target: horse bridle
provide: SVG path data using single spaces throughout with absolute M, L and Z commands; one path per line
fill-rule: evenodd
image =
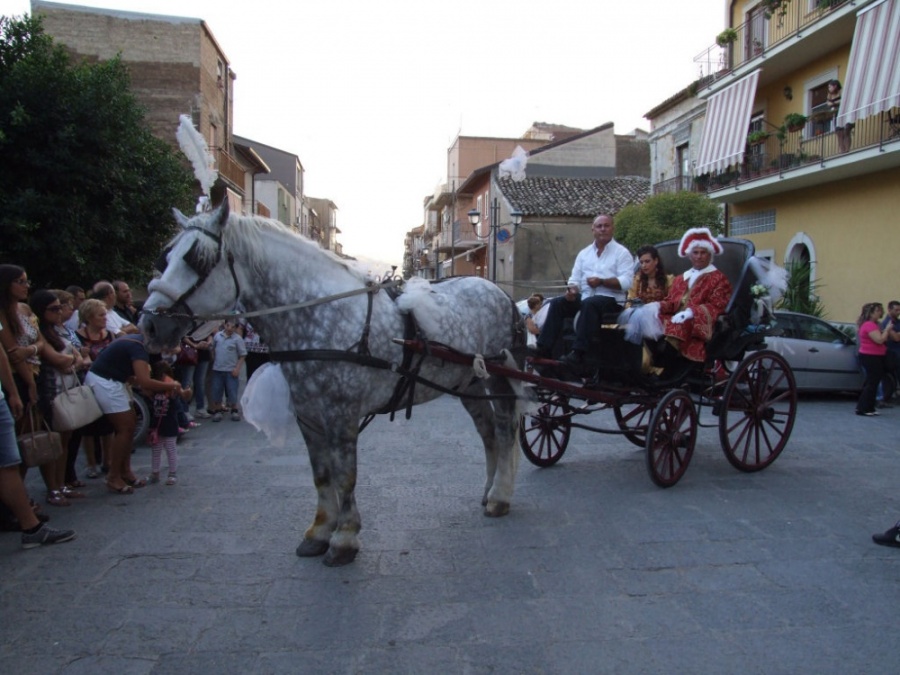
M 211 232 L 203 227 L 192 225 L 184 228 L 184 232 L 196 230 L 213 240 L 216 244 L 217 250 L 215 258 L 211 263 L 202 263 L 197 248 L 200 240 L 195 240 L 191 247 L 183 257 L 186 264 L 199 276 L 193 285 L 177 297 L 166 290 L 168 286 L 157 283 L 153 290 L 161 293 L 175 300 L 169 307 L 149 310 L 149 314 L 174 318 L 184 318 L 194 320 L 200 318 L 191 309 L 187 302 L 188 298 L 196 292 L 206 281 L 222 259 L 223 255 L 224 245 L 222 236 Z M 234 265 L 234 258 L 231 252 L 226 252 L 226 259 L 234 283 L 235 293 L 233 305 L 234 310 L 238 308 L 241 289 Z M 160 256 L 153 265 L 159 272 L 164 272 L 167 265 L 167 257 L 172 248 L 168 247 Z M 184 312 L 176 311 L 179 307 L 183 308 Z

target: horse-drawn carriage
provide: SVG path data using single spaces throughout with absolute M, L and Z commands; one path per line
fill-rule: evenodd
M 286 385 L 288 416 L 295 419 L 309 455 L 317 496 L 316 512 L 296 551 L 301 557 L 324 555 L 326 564 L 343 565 L 356 558 L 361 521 L 355 500 L 357 439 L 366 419 L 378 413 L 395 413 L 447 393 L 457 395 L 472 418 L 484 445 L 487 475 L 481 499 L 485 515 L 495 517 L 509 513 L 516 471 L 516 432 L 528 458 L 540 465 L 552 465 L 562 456 L 577 416 L 612 407 L 619 425 L 615 432 L 646 447 L 651 476 L 659 485 L 674 485 L 684 472 L 695 446 L 698 423 L 697 403 L 711 405 L 718 416 L 723 448 L 732 464 L 748 472 L 766 467 L 779 455 L 790 435 L 796 409 L 796 391 L 791 370 L 779 355 L 762 349 L 764 334 L 749 329 L 752 244 L 738 240 L 724 240 L 725 252 L 715 260 L 736 289 L 708 350 L 712 367 L 692 369 L 655 379 L 641 374 L 638 346 L 626 342 L 618 329 L 604 329 L 596 381 L 569 381 L 517 369 L 511 352 L 524 345 L 520 315 L 508 296 L 488 281 L 472 277 L 453 278 L 434 285 L 410 283 L 400 299 L 387 291 L 395 282 L 379 283 L 272 220 L 230 214 L 225 201 L 217 209 L 188 218 L 176 213 L 183 230 L 171 241 L 158 262 L 159 277 L 150 282 L 141 325 L 148 350 L 173 348 L 196 321 L 246 316 L 270 346 L 270 357 Z M 669 272 L 685 269 L 669 244 L 660 250 Z M 531 385 L 540 402 L 538 411 L 523 412 L 524 386 Z
M 707 361 L 701 364 L 685 360 L 657 375 L 643 372 L 644 346 L 630 342 L 614 316 L 611 324 L 604 325 L 597 340 L 595 368 L 579 385 L 552 377 L 542 377 L 532 382 L 541 404 L 537 411 L 525 416 L 519 430 L 522 451 L 531 462 L 543 468 L 557 463 L 565 452 L 573 428 L 624 435 L 629 441 L 646 449 L 646 465 L 652 480 L 661 487 L 671 487 L 684 475 L 695 448 L 698 427 L 710 426 L 699 421 L 702 409 L 707 406 L 717 418 L 721 447 L 729 462 L 741 471 L 758 471 L 770 465 L 783 450 L 791 434 L 797 405 L 796 385 L 790 367 L 780 355 L 764 348 L 767 325 L 750 322 L 754 300 L 750 288 L 757 283 L 757 267 L 750 263 L 755 249 L 749 240 L 719 239 L 725 251 L 714 262 L 732 284 L 733 292 L 725 313 L 718 318 L 716 329 L 707 346 Z M 677 255 L 678 241 L 658 245 L 659 255 L 667 271 L 678 274 L 686 270 L 690 261 Z M 589 413 L 612 409 L 618 428 L 602 429 L 577 421 Z M 530 359 L 531 364 L 546 373 L 556 363 L 543 359 Z

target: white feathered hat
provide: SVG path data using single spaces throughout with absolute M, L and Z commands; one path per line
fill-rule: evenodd
M 693 249 L 697 247 L 705 248 L 715 255 L 723 253 L 724 249 L 719 241 L 714 237 L 709 229 L 705 227 L 693 228 L 686 231 L 681 239 L 678 250 L 678 255 L 683 258 L 688 257 Z

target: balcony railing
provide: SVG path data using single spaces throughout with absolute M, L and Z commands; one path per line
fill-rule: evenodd
M 245 171 L 237 161 L 229 154 L 224 149 L 217 148 L 215 154 L 217 164 L 216 168 L 220 176 L 227 180 L 242 192 L 245 187 Z
M 695 177 L 692 190 L 700 192 L 712 192 L 776 174 L 788 177 L 791 170 L 816 164 L 823 164 L 825 160 L 857 151 L 883 147 L 889 144 L 900 143 L 900 109 L 896 108 L 891 111 L 858 120 L 855 124 L 840 128 L 835 127 L 835 115 L 812 118 L 801 131 L 784 133 L 781 139 L 777 132 L 772 134 L 762 144 L 748 147 L 743 162 L 726 170 Z
M 676 176 L 676 177 L 664 180 L 654 184 L 652 189 L 654 195 L 669 193 L 674 193 L 684 191 L 692 191 L 694 183 L 691 176 Z
M 828 14 L 851 0 L 824 0 L 814 3 L 809 0 L 790 0 L 785 7 L 786 11 L 783 16 L 777 11 L 767 20 L 761 12 L 739 26 L 734 27 L 736 38 L 733 42 L 724 45 L 714 44 L 694 58 L 700 69 L 699 77 L 713 76 L 713 81 L 725 75 L 763 54 L 768 50 L 796 36 L 805 28 L 819 21 Z

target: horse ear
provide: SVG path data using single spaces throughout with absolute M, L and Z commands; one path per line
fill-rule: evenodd
M 212 222 L 216 224 L 219 229 L 224 229 L 230 214 L 230 210 L 228 200 L 224 199 L 216 210 L 212 213 Z
M 179 226 L 183 228 L 187 226 L 188 218 L 178 209 L 173 207 L 173 214 Z

